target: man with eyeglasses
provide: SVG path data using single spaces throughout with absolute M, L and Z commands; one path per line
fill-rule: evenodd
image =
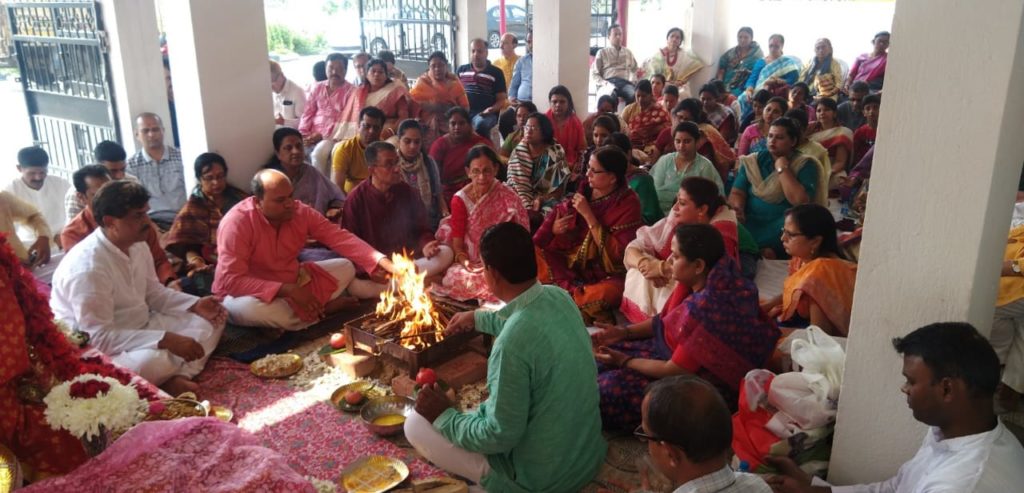
M 368 145 L 365 151 L 365 160 L 369 168 L 369 178 L 354 188 L 347 198 L 342 218 L 342 226 L 385 255 L 402 253 L 419 258 L 416 263 L 421 272 L 426 272 L 428 276 L 442 273 L 452 262 L 454 254 L 451 248 L 433 242 L 433 232 L 429 226 L 426 211 L 418 192 L 405 182 L 400 167 L 397 149 L 389 142 L 379 141 Z
M 306 98 L 304 90 L 291 80 L 286 78 L 278 62 L 271 60 L 270 65 L 272 95 L 275 124 L 279 126 L 285 126 L 297 129 L 304 111 Z
M 675 493 L 771 493 L 771 488 L 757 475 L 733 471 L 729 465 L 732 454 L 732 423 L 731 414 L 723 398 L 711 384 L 693 375 L 680 375 L 657 380 L 649 386 L 641 407 L 642 423 L 633 434 L 647 443 L 649 456 L 655 468 L 673 483 Z
M 369 176 L 369 171 L 365 157 L 367 146 L 379 140 L 386 118 L 382 110 L 373 106 L 369 106 L 362 109 L 359 116 L 360 121 L 358 135 L 340 142 L 333 148 L 332 159 L 333 181 L 347 194 Z

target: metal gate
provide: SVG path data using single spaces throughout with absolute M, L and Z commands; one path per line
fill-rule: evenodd
M 66 0 L 62 1 L 20 1 L 7 3 L 6 10 L 19 68 L 34 140 L 49 152 L 51 172 L 69 178 L 73 171 L 93 161 L 92 150 L 102 140 L 119 140 L 107 68 L 105 34 L 102 29 L 97 2 L 89 0 Z
M 455 42 L 456 17 L 454 0 L 361 0 L 359 4 L 361 21 L 363 49 L 375 57 L 380 51 L 389 50 L 395 54 L 397 64 L 411 77 L 415 77 L 424 72 L 429 55 L 435 51 L 443 51 L 450 62 L 454 63 L 456 54 Z

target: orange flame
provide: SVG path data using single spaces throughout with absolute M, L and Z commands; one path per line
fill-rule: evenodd
M 434 332 L 437 341 L 442 339 L 442 328 L 435 308 L 424 287 L 424 279 L 427 273 L 418 273 L 415 264 L 408 256 L 395 253 L 390 257 L 397 271 L 392 276 L 387 289 L 381 293 L 375 312 L 379 318 L 389 320 L 406 320 L 400 335 L 406 337 Z M 403 340 L 403 345 L 412 348 L 426 343 L 421 336 Z

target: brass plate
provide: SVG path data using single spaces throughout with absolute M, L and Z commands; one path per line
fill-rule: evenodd
M 409 475 L 409 470 L 406 464 L 400 460 L 385 456 L 378 455 L 363 458 L 350 465 L 342 472 L 340 481 L 343 488 L 349 493 L 382 493 L 402 483 Z
M 353 413 L 358 412 L 367 403 L 372 399 L 382 397 L 386 395 L 385 390 L 370 381 L 361 380 L 348 384 L 344 385 L 335 390 L 330 397 L 330 401 L 334 407 L 343 411 Z M 346 402 L 344 398 L 345 394 L 351 390 L 356 390 L 363 393 L 364 397 L 363 401 L 355 405 L 351 405 Z
M 292 376 L 303 369 L 302 357 L 296 354 L 287 353 L 287 354 L 268 355 L 253 362 L 250 366 L 251 372 L 255 375 L 262 378 L 284 378 Z

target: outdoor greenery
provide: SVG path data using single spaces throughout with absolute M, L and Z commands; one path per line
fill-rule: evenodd
M 326 49 L 328 45 L 326 39 L 323 34 L 317 34 L 314 36 L 309 36 L 303 33 L 295 31 L 286 26 L 279 24 L 269 24 L 267 28 L 267 38 L 268 50 L 272 53 L 284 54 L 291 53 L 295 53 L 299 55 L 310 55 L 319 53 Z

